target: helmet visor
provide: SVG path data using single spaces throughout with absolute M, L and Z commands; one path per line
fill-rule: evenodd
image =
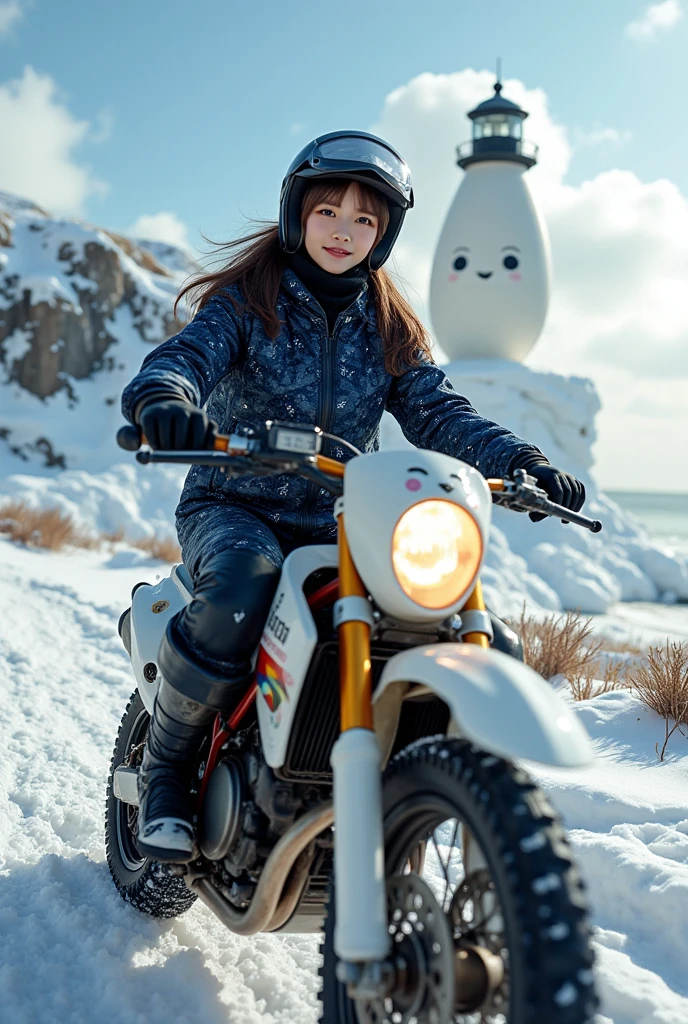
M 331 164 L 334 171 L 339 164 L 342 170 L 347 169 L 342 165 L 347 165 L 348 169 L 364 170 L 368 167 L 381 173 L 407 198 L 411 193 L 411 173 L 405 162 L 392 151 L 383 145 L 371 139 L 351 135 L 343 137 L 325 140 L 314 149 L 310 162 L 312 166 L 323 168 Z

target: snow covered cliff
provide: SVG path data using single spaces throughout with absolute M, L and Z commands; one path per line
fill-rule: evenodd
M 172 316 L 173 301 L 183 280 L 198 268 L 187 254 L 165 245 L 128 239 L 78 221 L 54 219 L 29 201 L 0 192 L 0 497 L 16 497 L 44 506 L 56 505 L 92 530 L 112 532 L 122 528 L 131 536 L 170 534 L 184 471 L 168 468 L 143 469 L 116 447 L 114 438 L 121 421 L 119 395 L 151 348 L 179 328 Z M 598 536 L 553 521 L 534 525 L 526 516 L 496 509 L 493 537 L 483 577 L 489 600 L 497 612 L 516 614 L 524 599 L 549 609 L 574 608 L 600 613 L 619 600 L 688 600 L 688 564 L 685 558 L 652 541 L 640 525 L 597 489 L 592 473 L 595 416 L 600 405 L 591 381 L 538 371 L 516 363 L 495 360 L 448 364 L 445 368 L 458 391 L 466 395 L 483 415 L 497 420 L 540 448 L 553 463 L 582 477 L 588 490 L 587 513 L 604 521 L 604 532 Z M 406 444 L 394 421 L 385 417 L 383 444 Z

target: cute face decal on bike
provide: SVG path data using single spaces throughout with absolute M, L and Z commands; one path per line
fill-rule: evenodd
M 415 466 L 407 468 L 408 475 L 405 481 L 405 488 L 415 494 L 423 490 L 427 492 L 434 491 L 438 488 L 447 494 L 451 494 L 458 488 L 463 494 L 469 504 L 473 505 L 477 500 L 470 481 L 464 472 L 450 473 L 443 479 L 433 478 L 425 468 Z M 431 497 L 429 492 L 426 497 Z

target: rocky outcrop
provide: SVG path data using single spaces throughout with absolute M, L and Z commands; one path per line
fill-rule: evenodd
M 30 201 L 0 192 L 0 439 L 15 454 L 25 457 L 39 455 L 46 465 L 64 465 L 65 457 L 59 446 L 43 432 L 33 431 L 26 417 L 12 415 L 10 396 L 16 401 L 23 393 L 44 401 L 61 395 L 60 408 L 74 409 L 80 401 L 80 383 L 102 378 L 103 401 L 110 405 L 116 404 L 121 378 L 133 360 L 133 373 L 148 349 L 178 331 L 184 324 L 173 316 L 173 303 L 182 282 L 198 267 L 188 255 L 171 246 L 151 245 L 79 221 L 54 219 Z M 144 343 L 140 352 L 136 350 L 134 338 Z
M 21 274 L 13 273 L 11 259 L 7 263 L 0 285 L 0 294 L 6 305 L 0 316 L 0 347 L 7 377 L 38 397 L 44 398 L 62 389 L 70 390 L 70 379 L 79 380 L 111 367 L 116 355 L 108 352 L 117 339 L 112 327 L 117 311 L 125 305 L 130 309 L 133 324 L 144 341 L 155 345 L 182 326 L 173 318 L 169 293 L 156 297 L 142 288 L 140 278 L 133 276 L 127 264 L 133 261 L 110 236 L 100 232 L 100 237 L 85 237 L 80 244 L 73 239 L 59 245 L 56 255 L 65 286 L 56 289 L 53 277 L 47 281 L 26 281 Z M 42 246 L 40 235 L 51 235 L 53 225 L 47 220 L 32 223 L 29 228 L 35 235 L 35 243 Z M 149 256 L 145 261 L 148 272 L 172 282 L 172 275 Z M 12 346 L 6 347 L 6 340 L 20 335 L 24 349 L 12 359 Z M 84 235 L 99 235 L 83 229 Z M 48 236 L 46 248 L 53 239 Z

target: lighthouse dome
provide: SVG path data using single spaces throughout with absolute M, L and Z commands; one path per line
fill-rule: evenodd
M 500 82 L 496 82 L 494 86 L 495 95 L 479 104 L 474 110 L 470 111 L 467 116 L 472 120 L 488 115 L 501 114 L 518 116 L 520 120 L 524 120 L 529 114 L 520 108 L 517 104 L 501 95 L 503 86 Z

